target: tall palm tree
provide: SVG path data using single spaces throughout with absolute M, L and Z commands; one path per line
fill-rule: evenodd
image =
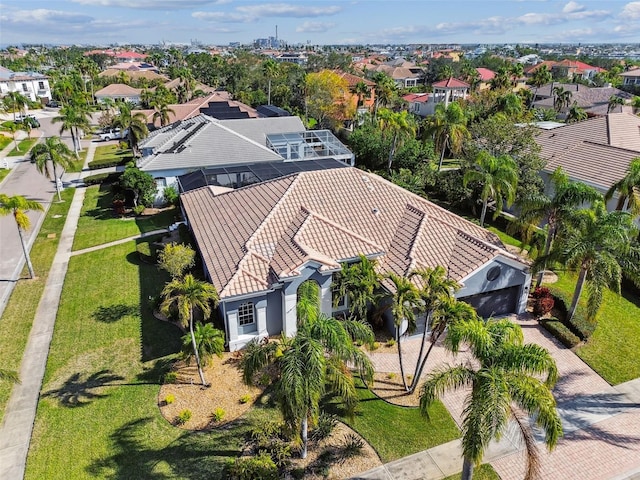
M 58 183 L 57 168 L 58 166 L 66 170 L 72 166 L 72 160 L 73 152 L 61 141 L 60 137 L 47 137 L 45 142 L 37 144 L 31 151 L 31 157 L 40 173 L 44 173 L 47 178 L 51 179 L 51 175 L 49 169 L 49 162 L 52 166 L 54 183 L 55 183 L 58 201 L 61 202 L 60 188 Z
M 640 215 L 640 157 L 636 157 L 631 163 L 624 178 L 614 184 L 605 195 L 605 200 L 610 200 L 617 191 L 620 195 L 618 202 L 617 209 L 622 210 L 627 209 L 634 215 Z
M 271 94 L 272 80 L 278 77 L 279 71 L 279 65 L 273 58 L 267 58 L 262 64 L 262 72 L 267 80 L 268 84 L 268 91 L 267 95 L 268 99 L 268 105 L 271 105 Z
M 34 278 L 35 274 L 28 250 L 24 238 L 23 232 L 30 228 L 30 220 L 26 213 L 28 211 L 43 211 L 44 209 L 42 205 L 36 201 L 26 199 L 25 197 L 17 195 L 13 196 L 8 196 L 5 194 L 0 194 L 0 216 L 12 214 L 16 223 L 21 244 L 29 272 L 30 278 Z
M 251 342 L 246 346 L 242 360 L 243 378 L 246 384 L 252 384 L 256 374 L 268 368 L 276 372 L 275 377 L 274 390 L 282 415 L 294 439 L 301 443 L 301 458 L 307 458 L 307 436 L 309 421 L 313 424 L 318 420 L 320 398 L 327 390 L 341 396 L 350 412 L 353 412 L 358 399 L 355 387 L 354 378 L 350 368 L 354 368 L 365 382 L 370 383 L 373 378 L 373 366 L 365 353 L 354 345 L 354 341 L 369 343 L 373 341 L 373 333 L 367 324 L 353 320 L 342 321 L 323 315 L 299 320 L 296 336 L 289 338 L 285 338 L 281 341 Z
M 513 86 L 516 87 L 517 85 L 518 80 L 523 77 L 524 71 L 524 67 L 522 63 L 516 62 L 509 67 L 509 72 L 511 76 Z
M 465 187 L 470 183 L 474 182 L 478 182 L 482 187 L 480 196 L 483 203 L 480 219 L 480 225 L 483 227 L 489 199 L 493 199 L 496 204 L 495 218 L 499 215 L 502 210 L 505 198 L 507 206 L 511 205 L 515 199 L 516 189 L 518 181 L 518 169 L 517 165 L 513 159 L 507 155 L 502 155 L 498 157 L 494 157 L 485 151 L 480 151 L 476 156 L 473 167 L 464 172 L 463 183 Z
M 381 277 L 376 270 L 376 261 L 369 259 L 363 255 L 360 255 L 360 261 L 349 264 L 344 262 L 341 272 L 337 275 L 335 280 L 336 300 L 340 299 L 347 296 L 350 314 L 363 321 L 367 319 L 367 315 L 370 305 L 376 303 L 377 296 L 376 293 L 380 288 L 380 283 Z
M 146 117 L 140 112 L 133 114 L 129 105 L 125 104 L 121 104 L 119 107 L 119 113 L 114 120 L 114 126 L 119 127 L 124 133 L 126 130 L 127 141 L 135 157 L 139 155 L 138 143 L 148 135 L 148 130 L 146 124 Z
M 521 211 L 518 222 L 526 244 L 530 241 L 532 231 L 542 223 L 546 221 L 547 227 L 543 256 L 548 255 L 561 225 L 570 221 L 576 209 L 585 204 L 591 204 L 603 198 L 594 188 L 583 183 L 571 181 L 566 173 L 560 167 L 551 175 L 551 183 L 553 187 L 553 196 L 548 196 L 543 193 L 531 193 L 518 201 Z M 539 273 L 536 283 L 536 288 L 542 282 L 544 267 Z
M 547 66 L 548 65 L 543 65 L 537 69 L 532 76 L 530 83 L 536 87 L 533 97 L 533 102 L 537 101 L 536 100 L 537 94 L 538 89 L 552 80 L 552 75 Z
M 567 115 L 566 122 L 569 123 L 574 123 L 586 120 L 588 116 L 585 110 L 578 106 L 575 101 L 572 106 L 571 106 Z
M 375 101 L 374 118 L 377 118 L 377 113 L 380 106 L 387 106 L 392 100 L 397 88 L 396 84 L 390 76 L 382 72 L 376 72 L 371 79 L 375 82 L 374 90 L 376 98 Z
M 388 307 L 393 318 L 395 329 L 396 342 L 398 349 L 398 358 L 403 385 L 406 391 L 409 391 L 404 372 L 404 365 L 402 351 L 402 338 L 405 333 L 412 334 L 417 329 L 416 317 L 416 313 L 423 308 L 423 304 L 419 290 L 409 278 L 400 276 L 393 273 L 385 275 L 389 287 L 388 302 Z M 401 330 L 406 327 L 405 332 Z
M 454 305 L 462 305 L 470 309 L 471 314 L 475 315 L 475 311 L 467 304 L 456 302 L 452 295 L 461 287 L 455 280 L 448 278 L 445 270 L 441 265 L 434 268 L 418 269 L 411 273 L 410 279 L 419 278 L 419 294 L 423 304 L 421 308 L 425 315 L 425 323 L 421 345 L 414 372 L 413 379 L 409 388 L 410 393 L 414 391 L 417 386 L 422 372 L 433 347 L 445 330 L 448 323 L 462 318 L 461 311 L 454 312 Z M 427 334 L 430 328 L 430 346 L 425 355 L 423 355 Z
M 161 99 L 155 99 L 151 104 L 154 111 L 152 119 L 155 125 L 156 120 L 160 120 L 160 126 L 163 127 L 169 124 L 170 118 L 170 113 L 175 115 L 175 111 L 171 108 L 169 106 L 166 102 Z
M 574 212 L 572 220 L 563 224 L 562 230 L 549 254 L 538 259 L 534 265 L 537 269 L 548 263 L 558 263 L 577 273 L 578 277 L 571 304 L 567 313 L 567 320 L 571 321 L 576 311 L 581 294 L 586 283 L 588 296 L 587 303 L 587 315 L 590 320 L 594 319 L 600 307 L 605 289 L 609 288 L 616 292 L 620 292 L 620 285 L 623 271 L 636 284 L 640 285 L 640 247 L 636 240 L 638 233 L 633 223 L 632 214 L 620 211 L 607 212 L 604 202 L 596 201 L 592 209 L 584 209 Z
M 16 112 L 22 112 L 28 104 L 28 99 L 18 91 L 11 91 L 6 93 L 2 100 L 5 105 L 7 110 L 11 110 L 13 113 L 13 121 L 16 122 Z
M 203 364 L 207 364 L 214 354 L 220 358 L 224 352 L 225 336 L 224 332 L 216 328 L 210 323 L 199 323 L 195 325 L 194 334 L 196 346 L 194 351 L 191 335 L 187 334 L 182 337 L 183 346 L 182 351 L 183 356 L 188 364 L 195 355 L 194 352 L 197 351 L 199 357 Z
M 183 326 L 188 326 L 194 355 L 197 365 L 199 375 L 203 386 L 207 386 L 202 367 L 197 343 L 194 331 L 194 310 L 199 310 L 206 320 L 211 314 L 211 304 L 217 305 L 219 301 L 218 293 L 213 285 L 196 279 L 192 274 L 188 274 L 181 278 L 175 278 L 170 282 L 166 284 L 161 294 L 163 300 L 161 306 L 161 310 L 168 315 L 173 308 L 177 310 L 179 319 Z
M 608 103 L 608 108 L 607 113 L 610 113 L 616 109 L 616 107 L 621 106 L 625 103 L 623 98 L 616 95 L 613 95 L 609 98 Z
M 356 107 L 357 109 L 364 104 L 364 99 L 370 95 L 370 88 L 364 81 L 360 81 L 353 85 L 350 92 L 357 96 L 357 103 Z
M 400 112 L 395 112 L 385 108 L 378 111 L 378 119 L 383 135 L 387 135 L 392 139 L 391 146 L 388 157 L 388 171 L 391 172 L 393 162 L 397 149 L 401 146 L 405 139 L 415 135 L 417 127 L 414 118 L 408 111 L 404 110 Z
M 71 135 L 74 151 L 77 157 L 80 150 L 80 130 L 86 131 L 90 128 L 89 119 L 89 113 L 85 105 L 78 104 L 71 102 L 63 106 L 60 110 L 58 115 L 52 119 L 52 123 L 61 123 L 60 132 L 61 136 L 64 131 L 69 131 Z
M 554 98 L 554 108 L 558 113 L 562 112 L 565 108 L 569 106 L 572 97 L 572 93 L 561 86 L 555 86 L 552 91 Z
M 19 148 L 16 136 L 16 134 L 20 129 L 21 131 L 21 124 L 20 124 L 16 122 L 7 122 L 5 123 L 4 128 L 12 134 L 12 136 L 14 143 L 14 147 L 16 151 L 19 151 Z
M 463 480 L 471 480 L 473 473 L 473 468 L 481 463 L 485 452 L 492 439 L 500 439 L 507 429 L 510 420 L 514 421 L 523 438 L 527 456 L 527 472 L 525 479 L 534 479 L 539 472 L 539 458 L 535 438 L 528 420 L 520 412 L 527 414 L 544 432 L 547 448 L 553 449 L 562 434 L 562 425 L 551 389 L 558 379 L 558 372 L 555 362 L 547 350 L 537 344 L 524 344 L 521 327 L 505 319 L 485 322 L 479 319 L 458 322 L 451 325 L 445 341 L 446 348 L 457 354 L 463 344 L 468 346 L 476 362 L 443 367 L 430 374 L 420 390 L 420 412 L 429 419 L 429 407 L 447 391 L 470 387 L 471 391 L 466 399 L 462 426 Z
M 453 102 L 447 107 L 443 104 L 436 105 L 434 115 L 426 120 L 425 134 L 433 139 L 435 150 L 440 152 L 439 172 L 441 169 L 447 147 L 451 153 L 455 155 L 460 154 L 465 140 L 471 136 L 467 127 L 467 119 L 463 109 L 457 102 Z
M 500 67 L 496 73 L 495 77 L 490 81 L 491 89 L 494 90 L 504 90 L 511 87 L 511 83 L 510 70 L 505 67 Z

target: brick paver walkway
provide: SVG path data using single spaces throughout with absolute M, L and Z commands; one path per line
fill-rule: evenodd
M 525 342 L 538 344 L 549 350 L 558 365 L 560 380 L 554 389 L 559 411 L 563 422 L 564 436 L 551 454 L 541 444 L 542 460 L 542 478 L 552 480 L 559 479 L 602 480 L 614 478 L 627 478 L 626 474 L 640 469 L 640 379 L 612 387 L 577 356 L 554 339 L 528 315 L 513 319 L 522 326 Z M 502 480 L 521 480 L 524 476 L 525 461 L 522 453 L 514 453 L 508 447 L 496 452 L 487 451 L 486 460 L 491 462 Z M 452 364 L 470 361 L 470 356 L 464 352 L 455 357 L 438 344 L 432 353 L 423 375 L 444 364 Z M 377 371 L 399 373 L 397 354 L 375 352 L 370 355 Z M 420 345 L 420 338 L 414 337 L 403 342 L 403 356 L 405 360 L 405 374 L 413 373 Z M 443 402 L 459 425 L 466 391 L 460 391 L 445 395 Z M 398 477 L 390 464 L 379 477 L 377 473 L 366 478 L 442 478 L 446 475 L 413 477 L 405 468 Z M 432 449 L 420 454 L 436 459 L 437 452 Z M 455 442 L 451 442 L 451 449 L 460 449 Z

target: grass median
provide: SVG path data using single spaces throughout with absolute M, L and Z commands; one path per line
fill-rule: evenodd
M 3 368 L 18 371 L 35 314 L 38 305 L 57 249 L 60 237 L 75 190 L 70 188 L 61 192 L 63 203 L 52 203 L 32 248 L 31 257 L 37 277 L 32 280 L 22 280 L 17 283 L 8 302 L 0 321 L 2 332 L 0 336 L 0 360 Z M 7 382 L 0 382 L 0 419 L 3 415 L 13 386 Z M 26 278 L 26 271 L 22 271 L 22 278 Z

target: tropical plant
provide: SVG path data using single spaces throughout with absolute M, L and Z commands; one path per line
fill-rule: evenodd
M 434 115 L 426 120 L 425 125 L 425 135 L 433 139 L 435 151 L 440 152 L 440 157 L 438 169 L 440 172 L 447 147 L 451 153 L 455 155 L 460 154 L 465 140 L 469 138 L 470 134 L 467 128 L 467 119 L 463 110 L 459 103 L 454 102 L 446 106 L 443 104 L 436 105 Z
M 28 99 L 18 91 L 10 91 L 3 96 L 2 101 L 7 111 L 12 111 L 13 115 L 13 121 L 16 122 L 16 112 L 22 112 L 29 103 Z
M 262 72 L 267 80 L 268 84 L 267 103 L 269 105 L 271 105 L 271 98 L 272 80 L 278 77 L 279 71 L 279 66 L 277 62 L 271 58 L 267 58 L 262 64 Z
M 45 174 L 47 178 L 51 179 L 52 177 L 55 184 L 58 201 L 61 202 L 59 179 L 57 173 L 57 166 L 63 169 L 67 169 L 71 167 L 73 163 L 73 152 L 61 141 L 60 137 L 53 136 L 46 138 L 45 143 L 40 143 L 34 146 L 31 152 L 31 158 L 34 162 L 38 171 Z M 52 173 L 49 169 L 49 163 L 52 167 Z
M 357 108 L 363 105 L 364 99 L 370 95 L 370 88 L 364 81 L 360 81 L 351 87 L 351 93 L 357 96 Z
M 537 98 L 537 92 L 539 88 L 551 81 L 553 77 L 546 64 L 544 64 L 535 70 L 531 78 L 530 83 L 536 87 L 533 97 L 533 102 L 535 102 Z
M 44 209 L 42 205 L 36 201 L 26 199 L 25 197 L 17 195 L 13 196 L 8 196 L 5 194 L 0 194 L 0 216 L 12 214 L 16 223 L 21 244 L 30 276 L 30 278 L 34 278 L 35 274 L 23 233 L 30 228 L 30 220 L 26 213 L 28 211 L 43 211 Z
M 574 123 L 585 120 L 589 117 L 588 116 L 585 110 L 578 106 L 575 101 L 572 106 L 571 106 L 567 115 L 566 122 L 569 123 Z
M 365 321 L 368 317 L 369 306 L 375 303 L 377 297 L 376 293 L 380 286 L 381 277 L 376 270 L 376 261 L 369 259 L 361 254 L 358 262 L 350 263 L 344 263 L 341 270 L 335 277 L 335 283 L 334 287 L 335 297 L 334 302 L 338 301 L 342 298 L 347 297 L 350 314 L 356 318 Z
M 521 327 L 506 319 L 484 322 L 481 318 L 452 323 L 445 339 L 445 347 L 454 353 L 458 353 L 463 345 L 467 346 L 476 361 L 457 365 L 441 367 L 429 375 L 420 390 L 420 411 L 428 419 L 430 406 L 447 391 L 470 387 L 463 413 L 462 426 L 463 480 L 471 480 L 474 467 L 479 465 L 491 440 L 500 438 L 505 434 L 510 421 L 514 422 L 524 441 L 527 463 L 526 479 L 534 479 L 539 471 L 539 456 L 534 435 L 528 419 L 519 412 L 524 412 L 544 431 L 546 447 L 553 449 L 562 434 L 562 426 L 551 389 L 558 379 L 558 372 L 555 362 L 547 350 L 537 344 L 524 344 Z
M 377 114 L 379 106 L 386 106 L 391 103 L 396 93 L 397 87 L 395 81 L 388 75 L 383 72 L 376 72 L 371 79 L 375 82 L 374 90 L 376 99 L 375 100 L 374 118 L 377 118 Z
M 188 326 L 193 351 L 202 385 L 207 386 L 202 368 L 198 345 L 194 330 L 194 310 L 200 311 L 206 320 L 211 315 L 212 303 L 215 307 L 219 301 L 218 293 L 213 285 L 196 279 L 193 275 L 187 274 L 184 278 L 180 279 L 176 278 L 166 284 L 161 294 L 163 300 L 161 306 L 161 310 L 164 314 L 169 315 L 172 309 L 176 309 L 180 321 L 183 326 Z
M 21 131 L 21 126 L 19 123 L 15 122 L 6 122 L 3 126 L 6 130 L 10 132 L 12 136 L 14 144 L 15 151 L 19 151 L 19 146 L 17 141 L 16 134 L 20 129 Z
M 191 335 L 187 334 L 182 337 L 182 354 L 188 365 L 194 356 L 197 349 L 199 360 L 206 366 L 214 355 L 221 357 L 224 350 L 225 340 L 225 336 L 224 332 L 216 328 L 210 323 L 197 323 L 194 329 L 194 333 L 196 348 L 194 351 Z
M 167 271 L 172 278 L 181 278 L 185 271 L 186 271 L 195 265 L 195 251 L 188 245 L 172 242 L 165 245 L 158 255 L 158 261 L 159 267 Z
M 72 139 L 74 151 L 77 157 L 80 148 L 80 130 L 86 131 L 90 128 L 89 121 L 89 113 L 85 105 L 81 105 L 73 103 L 68 103 L 59 110 L 59 115 L 52 119 L 52 123 L 61 123 L 60 135 L 66 131 L 70 132 Z
M 545 220 L 547 225 L 546 232 L 545 244 L 542 256 L 548 255 L 561 225 L 570 221 L 576 209 L 586 204 L 591 204 L 603 197 L 593 188 L 580 182 L 572 182 L 566 173 L 559 167 L 551 176 L 551 183 L 553 187 L 553 196 L 548 196 L 543 193 L 531 193 L 518 201 L 521 212 L 516 224 L 520 229 L 525 243 L 530 243 L 533 231 Z M 541 285 L 544 268 L 542 268 L 536 282 L 536 287 Z
M 569 106 L 571 101 L 572 95 L 571 91 L 565 89 L 561 86 L 555 86 L 552 91 L 554 99 L 554 109 L 559 113 Z
M 133 114 L 129 104 L 124 103 L 119 105 L 119 112 L 114 120 L 113 125 L 122 129 L 123 132 L 126 132 L 127 143 L 128 143 L 133 152 L 134 156 L 139 156 L 139 151 L 138 146 L 140 141 L 148 135 L 148 131 L 144 114 L 140 112 Z
M 611 95 L 611 96 L 608 101 L 608 106 L 607 113 L 609 113 L 613 112 L 616 108 L 616 107 L 624 105 L 624 100 L 622 97 L 615 95 Z
M 489 199 L 494 199 L 496 207 L 494 218 L 498 216 L 502 210 L 505 198 L 507 206 L 511 205 L 515 199 L 516 190 L 518 181 L 518 169 L 516 164 L 512 158 L 506 155 L 495 157 L 484 151 L 480 151 L 476 156 L 473 167 L 464 172 L 463 183 L 465 187 L 472 182 L 478 182 L 481 186 L 481 190 L 480 197 L 482 201 L 482 210 L 480 218 L 480 225 L 483 227 Z
M 397 150 L 407 138 L 414 138 L 417 127 L 413 116 L 408 111 L 404 110 L 400 112 L 395 112 L 386 108 L 380 110 L 377 117 L 382 131 L 382 134 L 391 138 L 391 147 L 388 156 L 388 163 L 387 167 L 389 172 L 391 172 L 394 157 Z
M 148 172 L 144 172 L 133 166 L 127 166 L 120 178 L 120 184 L 122 188 L 133 191 L 134 197 L 134 207 L 139 207 L 139 200 L 143 206 L 152 206 L 156 190 L 156 183 L 152 176 Z
M 373 366 L 365 353 L 354 345 L 354 341 L 369 343 L 373 341 L 373 333 L 368 325 L 362 322 L 351 320 L 342 321 L 321 314 L 299 319 L 297 333 L 293 338 L 284 338 L 281 342 L 269 341 L 253 341 L 248 344 L 242 358 L 243 380 L 248 384 L 252 384 L 256 375 L 263 372 L 268 368 L 275 373 L 274 392 L 285 422 L 294 440 L 301 444 L 301 458 L 307 457 L 307 442 L 309 422 L 313 425 L 317 423 L 322 395 L 327 391 L 337 394 L 342 398 L 349 412 L 353 413 L 358 399 L 351 367 L 355 369 L 364 381 L 371 382 L 373 377 Z
M 618 294 L 623 273 L 640 286 L 640 246 L 636 240 L 638 233 L 633 223 L 632 214 L 620 211 L 607 212 L 604 202 L 595 201 L 592 209 L 582 209 L 574 212 L 570 221 L 563 223 L 562 228 L 549 254 L 538 258 L 534 266 L 537 270 L 548 263 L 558 263 L 573 271 L 579 273 L 571 304 L 567 312 L 567 320 L 571 321 L 574 317 L 583 288 L 587 284 L 587 316 L 589 320 L 594 320 L 602 302 L 604 289 L 609 288 Z
M 616 192 L 620 193 L 617 208 L 621 210 L 628 209 L 634 215 L 640 215 L 640 157 L 633 159 L 624 178 L 612 185 L 605 195 L 606 201 L 610 200 Z

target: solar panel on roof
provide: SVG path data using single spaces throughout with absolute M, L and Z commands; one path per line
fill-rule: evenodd
M 185 144 L 185 142 L 198 132 L 198 131 L 207 124 L 204 123 L 200 123 L 195 125 L 192 130 L 187 133 L 184 137 L 175 143 L 167 150 L 163 153 L 179 153 L 178 149 Z

